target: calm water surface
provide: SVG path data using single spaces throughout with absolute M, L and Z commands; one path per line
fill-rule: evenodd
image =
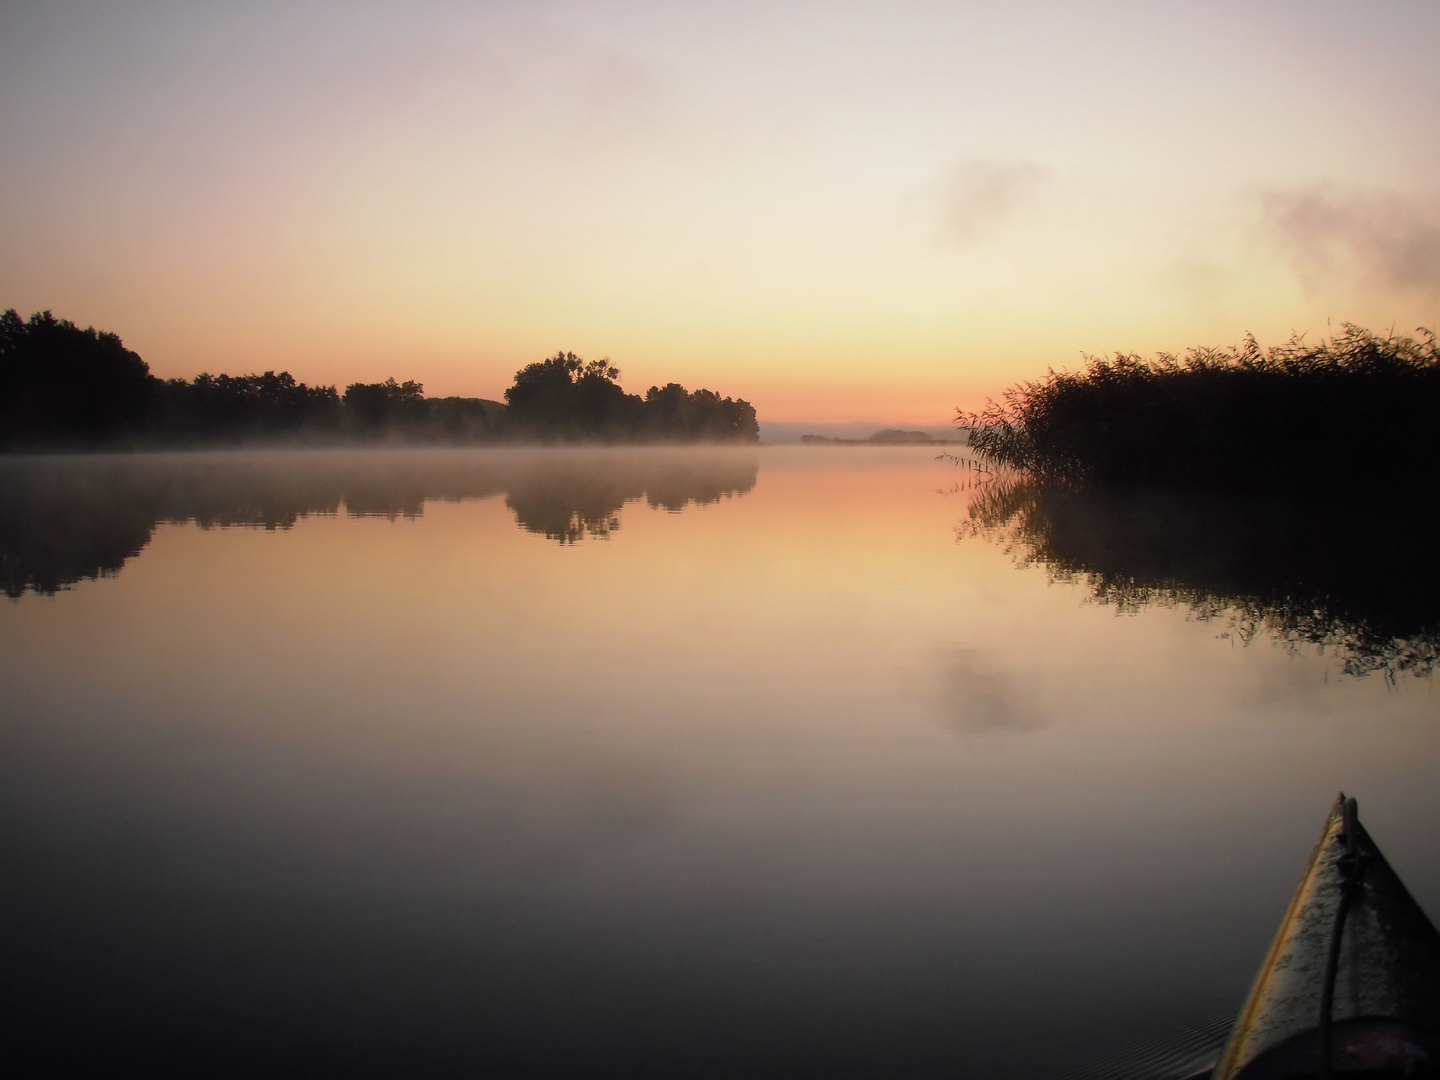
M 1241 633 L 1177 600 L 1117 607 L 1041 565 L 1023 567 L 1024 543 L 977 526 L 965 473 L 923 448 L 769 448 L 738 450 L 359 451 L 0 461 L 0 743 L 0 965 L 5 1053 L 36 1075 L 114 1071 L 507 1076 L 1054 1076 L 1235 1012 L 1339 788 L 1358 796 L 1368 825 L 1424 908 L 1440 914 L 1440 699 L 1430 677 L 1347 674 L 1337 652 Z M 1429 550 L 1385 572 L 1423 575 Z

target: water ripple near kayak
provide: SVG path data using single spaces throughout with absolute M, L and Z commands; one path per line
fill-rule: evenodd
M 1180 1030 L 1166 1037 L 1133 1045 L 1122 1052 L 1046 1078 L 1046 1080 L 1188 1080 L 1206 1076 L 1216 1063 L 1233 1023 L 1233 1016 L 1222 1016 Z

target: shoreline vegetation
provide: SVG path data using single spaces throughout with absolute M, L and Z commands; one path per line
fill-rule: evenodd
M 964 445 L 964 438 L 950 439 L 937 439 L 922 431 L 891 429 L 887 428 L 879 431 L 864 439 L 852 439 L 809 434 L 800 436 L 801 445 L 889 446 L 906 445 L 940 446 L 951 445 Z
M 1044 378 L 1015 385 L 978 413 L 957 410 L 956 425 L 970 428 L 968 445 L 984 464 L 1012 468 L 1044 483 L 1154 484 L 1229 490 L 1315 492 L 1351 483 L 1368 489 L 1425 483 L 1437 445 L 1436 415 L 1440 415 L 1440 349 L 1433 334 L 1382 337 L 1347 323 L 1340 334 L 1312 346 L 1298 336 L 1283 345 L 1262 349 L 1252 336 L 1230 349 L 1191 349 L 1183 359 L 1164 352 L 1150 359 L 1131 354 L 1089 358 L 1082 373 L 1049 371 Z
M 956 424 L 969 426 L 973 461 L 955 458 L 975 471 L 969 517 L 959 533 L 1001 542 L 1021 566 L 1042 566 L 1052 579 L 1083 584 L 1093 600 L 1129 614 L 1152 606 L 1184 608 L 1194 620 L 1221 623 L 1225 635 L 1247 643 L 1263 633 L 1291 649 L 1309 645 L 1338 658 L 1346 675 L 1431 676 L 1440 662 L 1440 593 L 1428 569 L 1428 557 L 1440 544 L 1440 513 L 1427 486 L 1440 434 L 1440 353 L 1433 335 L 1382 337 L 1347 323 L 1339 335 L 1311 346 L 1299 338 L 1263 351 L 1253 338 L 1227 350 L 1195 349 L 1184 356 L 1089 358 L 1085 370 L 1018 384 L 978 413 L 957 412 Z
M 586 361 L 565 351 L 518 370 L 503 402 L 480 398 L 426 397 L 420 382 L 351 383 L 345 389 L 300 383 L 286 371 L 234 376 L 203 373 L 191 380 L 155 378 L 139 355 L 125 347 L 117 334 L 82 328 L 45 310 L 24 321 L 12 308 L 0 316 L 0 451 L 21 452 L 195 448 L 276 444 L 308 446 L 371 444 L 442 445 L 537 443 L 758 443 L 758 422 L 753 405 L 706 389 L 691 391 L 677 383 L 650 387 L 644 397 L 626 393 L 618 383 L 620 371 L 607 360 Z

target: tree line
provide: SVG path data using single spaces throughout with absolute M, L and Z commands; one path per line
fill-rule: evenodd
M 607 359 L 588 362 L 567 351 L 519 370 L 502 403 L 480 398 L 426 396 L 419 381 L 351 383 L 345 389 L 301 383 L 286 371 L 232 376 L 203 373 L 191 380 L 156 378 L 138 354 L 126 348 L 117 334 L 80 327 L 45 310 L 25 320 L 12 308 L 0 316 L 0 448 L 12 450 L 227 444 L 270 441 L 312 442 L 389 441 L 429 443 L 554 442 L 758 441 L 758 421 L 750 403 L 703 389 L 691 392 L 676 383 L 650 388 L 644 397 L 623 392 L 618 371 Z
M 513 385 L 504 392 L 512 429 L 532 437 L 614 441 L 631 440 L 726 441 L 757 442 L 758 424 L 754 407 L 742 399 L 723 398 L 715 392 L 703 389 L 689 392 L 678 383 L 650 387 L 644 398 L 624 392 L 618 382 L 619 370 L 607 360 L 586 361 L 567 351 L 517 371 Z

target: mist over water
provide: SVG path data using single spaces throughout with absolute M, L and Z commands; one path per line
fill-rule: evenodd
M 678 455 L 591 448 L 578 451 L 489 450 L 283 451 L 35 456 L 0 459 L 0 581 L 12 599 L 28 589 L 49 594 L 83 580 L 113 574 L 148 545 L 157 525 L 193 523 L 205 528 L 241 526 L 287 529 L 310 516 L 418 518 L 427 500 L 453 502 L 503 496 L 522 528 L 568 544 L 587 536 L 603 537 L 619 525 L 619 510 L 628 502 L 641 499 L 672 512 L 750 491 L 759 467 L 754 455 L 701 449 Z
M 1306 563 L 1311 592 L 1260 567 L 1177 549 L 1200 511 L 1152 507 L 1158 541 L 1122 548 L 1138 510 L 1032 499 L 997 511 L 928 448 L 387 451 L 37 458 L 0 460 L 0 823 L 0 1051 L 29 1071 L 573 1076 L 1061 1076 L 1147 1045 L 1147 1060 L 1194 1063 L 1197 1036 L 1238 1008 L 1338 788 L 1360 796 L 1369 828 L 1423 907 L 1440 913 L 1439 703 L 1431 678 L 1366 676 L 1329 642 L 1286 633 L 1284 598 L 1330 597 L 1326 624 L 1424 642 L 1437 612 L 1413 587 L 1431 549 L 1396 525 L 1385 545 L 1390 577 Z M 1231 603 L 1276 616 L 1247 636 L 1197 612 Z M 1118 602 L 1105 583 L 1164 590 L 1175 603 Z

